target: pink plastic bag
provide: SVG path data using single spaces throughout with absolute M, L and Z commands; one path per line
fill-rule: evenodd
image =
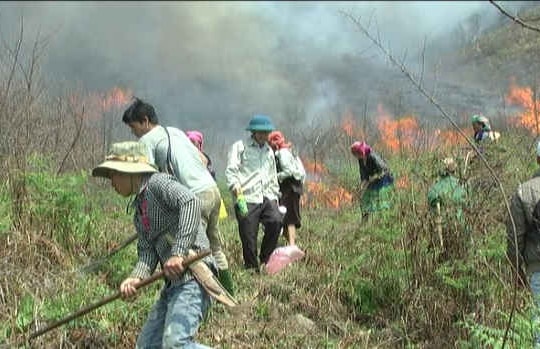
M 266 265 L 266 271 L 269 275 L 276 274 L 288 265 L 304 257 L 305 253 L 301 250 L 295 245 L 289 245 L 276 248 L 272 253 Z

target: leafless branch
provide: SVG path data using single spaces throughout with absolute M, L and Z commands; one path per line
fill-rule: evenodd
M 442 64 L 441 60 L 440 60 L 435 64 L 434 68 L 433 75 L 434 84 L 432 94 L 433 97 L 436 97 L 438 93 L 437 89 L 438 85 L 438 75 L 439 69 Z
M 522 20 L 529 22 L 535 22 L 540 20 L 540 17 L 536 16 L 538 17 L 533 17 L 524 19 Z
M 0 113 L 1 113 L 7 101 L 8 96 L 11 85 L 12 84 L 18 62 L 23 40 L 24 34 L 24 24 L 23 19 L 21 16 L 20 25 L 20 29 L 16 44 L 14 50 L 8 50 L 12 57 L 13 62 L 11 66 L 9 76 L 5 87 L 0 106 Z
M 454 120 L 436 100 L 423 87 L 411 74 L 405 65 L 399 62 L 382 43 L 381 40 L 372 35 L 360 21 L 360 20 L 349 13 L 342 12 L 343 15 L 351 20 L 362 33 L 378 47 L 391 62 L 394 65 L 398 68 L 427 100 L 439 111 L 442 116 L 448 120 L 457 131 L 469 144 L 488 170 L 491 176 L 497 184 L 510 219 L 514 237 L 514 242 L 516 250 L 516 266 L 518 261 L 517 259 L 519 255 L 515 222 L 510 211 L 510 207 L 504 187 L 497 175 L 486 159 L 477 147 L 457 124 Z M 520 276 L 516 268 L 515 278 L 517 280 L 514 284 L 512 302 L 512 307 L 502 344 L 504 349 L 515 311 L 517 299 L 517 286 Z
M 24 77 L 27 90 L 30 91 L 32 87 L 33 76 L 35 75 L 37 68 L 37 64 L 43 53 L 45 49 L 48 44 L 48 38 L 42 38 L 41 34 L 42 33 L 38 32 L 31 51 L 29 66 L 26 70 L 21 62 L 19 62 L 19 67 Z
M 421 53 L 421 62 L 419 77 L 419 84 L 422 85 L 423 83 L 425 68 L 425 56 L 426 48 L 427 38 L 424 38 Z
M 509 18 L 523 27 L 540 33 L 540 28 L 535 26 L 533 26 L 525 22 L 521 19 L 518 17 L 511 14 L 501 6 L 496 3 L 495 1 L 491 0 L 488 1 L 495 7 L 504 15 Z
M 78 113 L 71 107 L 71 112 L 74 118 L 75 125 L 76 129 L 76 132 L 73 138 L 72 142 L 65 155 L 61 162 L 61 163 L 57 171 L 57 175 L 58 175 L 62 172 L 65 162 L 74 148 L 78 140 L 82 130 L 84 122 L 83 123 L 84 119 L 85 109 L 83 104 L 82 108 L 82 112 Z

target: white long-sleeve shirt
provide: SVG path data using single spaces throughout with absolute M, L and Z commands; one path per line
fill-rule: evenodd
M 180 183 L 186 186 L 194 193 L 200 193 L 216 186 L 217 185 L 207 169 L 201 161 L 198 149 L 194 146 L 186 135 L 182 130 L 172 127 L 167 127 L 170 136 L 171 146 L 171 163 L 176 176 Z M 147 146 L 149 161 L 157 166 L 161 172 L 165 172 L 166 168 L 167 155 L 169 144 L 168 138 L 164 128 L 161 126 L 156 126 L 138 140 Z
M 275 155 L 279 163 L 278 173 L 277 176 L 280 183 L 285 179 L 291 177 L 299 181 L 304 181 L 305 174 L 298 165 L 295 157 L 289 148 L 283 148 L 276 151 Z
M 276 201 L 279 197 L 279 186 L 277 176 L 275 159 L 271 147 L 266 143 L 261 146 L 251 138 L 245 140 L 240 140 L 234 143 L 231 147 L 228 156 L 227 166 L 225 172 L 227 184 L 230 190 L 241 187 L 245 198 L 248 203 L 263 203 L 263 197 Z

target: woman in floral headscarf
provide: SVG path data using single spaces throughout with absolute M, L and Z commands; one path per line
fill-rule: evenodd
M 201 159 L 203 163 L 207 168 L 210 173 L 214 179 L 215 181 L 216 177 L 215 170 L 214 170 L 212 162 L 210 158 L 203 150 L 203 134 L 199 131 L 194 130 L 192 131 L 187 131 L 186 134 L 190 140 L 197 148 L 199 150 Z
M 268 137 L 268 143 L 274 151 L 276 160 L 277 174 L 281 195 L 280 204 L 287 208 L 283 221 L 284 228 L 283 232 L 288 241 L 289 245 L 295 245 L 296 229 L 301 227 L 300 204 L 300 197 L 303 192 L 303 182 L 305 178 L 305 172 L 303 166 L 298 163 L 297 158 L 291 152 L 291 144 L 287 143 L 283 135 L 280 131 L 272 131 Z
M 361 200 L 364 213 L 368 213 L 380 210 L 391 208 L 390 197 L 390 192 L 392 191 L 394 179 L 386 163 L 369 145 L 364 142 L 355 141 L 351 146 L 351 152 L 359 161 L 360 176 L 361 180 L 360 188 L 363 192 Z

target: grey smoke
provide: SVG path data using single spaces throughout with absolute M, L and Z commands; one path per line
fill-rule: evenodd
M 114 86 L 129 87 L 138 96 L 155 105 L 164 123 L 187 129 L 200 129 L 208 133 L 227 133 L 233 139 L 243 134 L 243 129 L 251 114 L 258 112 L 267 113 L 283 124 L 290 117 L 289 110 L 302 110 L 306 120 L 335 114 L 344 108 L 361 109 L 366 102 L 375 107 L 381 90 L 390 88 L 397 83 L 396 73 L 391 73 L 383 58 L 339 11 L 348 11 L 365 19 L 373 17 L 384 41 L 398 54 L 407 50 L 412 66 L 417 62 L 417 51 L 425 39 L 431 42 L 451 32 L 460 21 L 475 13 L 481 13 L 485 27 L 499 14 L 488 2 L 365 2 L 55 2 L 0 2 L 0 34 L 5 38 L 13 38 L 23 15 L 27 37 L 32 39 L 37 31 L 52 35 L 43 68 L 51 77 L 81 83 L 90 90 L 108 90 Z M 515 4 L 503 2 L 509 8 L 517 8 Z

